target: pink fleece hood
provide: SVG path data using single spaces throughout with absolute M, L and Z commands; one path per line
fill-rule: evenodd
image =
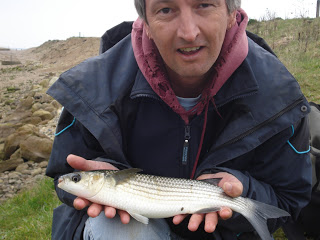
M 156 94 L 178 114 L 188 125 L 190 116 L 201 114 L 210 102 L 208 101 L 214 101 L 214 97 L 228 79 L 244 60 L 248 53 L 248 43 L 245 30 L 248 22 L 247 14 L 241 9 L 237 12 L 237 24 L 227 31 L 223 45 L 220 54 L 213 67 L 213 79 L 203 91 L 201 99 L 197 105 L 192 109 L 187 111 L 180 105 L 172 88 L 168 79 L 166 69 L 164 63 L 154 42 L 147 37 L 144 27 L 143 21 L 139 18 L 133 23 L 132 38 L 132 42 L 134 54 L 138 65 L 142 73 Z

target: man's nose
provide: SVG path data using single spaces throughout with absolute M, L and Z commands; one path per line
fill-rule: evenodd
M 187 12 L 185 13 L 181 13 L 179 20 L 179 24 L 177 32 L 177 36 L 187 42 L 191 42 L 195 41 L 197 37 L 200 33 L 200 30 L 196 20 L 196 18 L 191 12 Z

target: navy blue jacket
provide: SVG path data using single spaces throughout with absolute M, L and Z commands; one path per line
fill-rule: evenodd
M 136 167 L 143 169 L 145 173 L 186 178 L 190 177 L 199 145 L 204 119 L 204 114 L 197 116 L 186 127 L 183 120 L 166 105 L 153 91 L 140 71 L 133 55 L 130 35 L 105 53 L 90 59 L 62 74 L 58 81 L 47 92 L 64 106 L 64 110 L 60 118 L 51 156 L 47 170 L 47 175 L 54 178 L 56 183 L 59 176 L 74 171 L 66 162 L 67 155 L 71 153 L 90 159 L 112 163 L 119 168 Z M 300 90 L 298 83 L 277 58 L 249 39 L 249 53 L 245 60 L 215 96 L 216 107 L 209 106 L 207 127 L 196 175 L 223 171 L 231 173 L 241 181 L 244 187 L 243 196 L 277 206 L 289 212 L 295 218 L 298 214 L 300 209 L 308 203 L 311 191 L 311 165 L 308 152 L 309 146 L 309 137 L 308 124 L 305 117 L 309 111 L 309 105 Z M 88 216 L 85 210 L 77 211 L 72 206 L 74 196 L 56 188 L 57 193 L 63 204 L 54 211 L 52 239 L 80 239 L 84 224 Z M 235 214 L 230 220 L 220 221 L 212 239 L 235 239 L 239 233 L 254 231 L 251 226 L 240 214 Z M 190 130 L 190 148 L 187 161 L 182 161 L 182 152 L 186 130 Z M 270 232 L 274 231 L 287 219 L 281 218 L 268 221 Z M 184 230 L 188 235 L 192 239 L 192 234 Z

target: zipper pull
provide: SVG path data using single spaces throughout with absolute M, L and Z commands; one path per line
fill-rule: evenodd
M 184 138 L 185 138 L 183 147 L 182 160 L 182 165 L 187 165 L 189 156 L 189 141 L 191 137 L 190 131 L 190 127 L 191 126 L 187 125 L 185 127 L 185 134 Z

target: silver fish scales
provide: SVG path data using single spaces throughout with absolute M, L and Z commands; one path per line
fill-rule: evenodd
M 250 199 L 241 197 L 233 198 L 226 195 L 222 189 L 213 184 L 203 181 L 184 179 L 163 177 L 138 173 L 140 169 L 133 168 L 119 171 L 109 170 L 85 172 L 77 172 L 64 175 L 59 180 L 58 187 L 74 195 L 85 198 L 93 202 L 110 206 L 127 211 L 134 219 L 148 225 L 149 218 L 166 218 L 181 214 L 206 213 L 215 211 L 219 211 L 222 207 L 228 207 L 244 216 L 252 225 L 256 230 L 262 239 L 268 240 L 272 238 L 269 232 L 266 222 L 268 218 L 276 218 L 284 216 L 290 216 L 287 212 L 274 206 L 269 205 Z

